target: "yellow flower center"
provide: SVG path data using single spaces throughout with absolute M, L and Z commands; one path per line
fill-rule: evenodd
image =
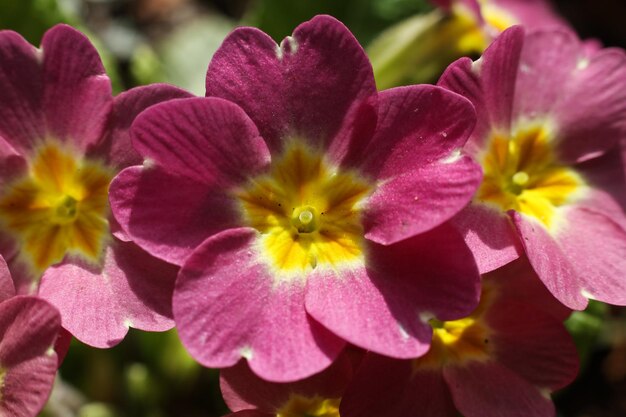
M 278 410 L 276 417 L 340 417 L 339 408 L 340 399 L 327 399 L 317 396 L 310 398 L 302 396 L 296 394 L 292 394 L 288 402 Z
M 53 263 L 60 262 L 67 253 L 75 254 L 92 263 L 99 263 L 101 254 L 105 241 L 108 237 L 108 188 L 113 172 L 96 162 L 85 160 L 75 155 L 69 150 L 54 142 L 47 142 L 39 148 L 30 162 L 28 173 L 7 185 L 0 195 L 0 227 L 18 240 L 22 247 L 21 255 L 38 275 Z
M 558 160 L 549 141 L 549 135 L 543 127 L 533 127 L 526 130 L 519 131 L 511 137 L 496 134 L 491 137 L 488 149 L 482 160 L 484 178 L 476 196 L 479 201 L 493 204 L 503 211 L 514 210 L 536 218 L 549 228 L 554 225 L 556 208 L 568 203 L 576 196 L 576 192 L 584 190 L 584 180 L 570 167 L 565 165 Z
M 433 328 L 433 336 L 430 349 L 427 354 L 414 360 L 414 369 L 437 368 L 448 364 L 457 365 L 465 363 L 472 360 L 477 361 L 484 361 L 488 359 L 490 350 L 489 343 L 489 331 L 485 324 L 481 322 L 479 318 L 471 316 L 466 318 L 458 320 L 443 322 L 434 319 L 429 322 Z
M 234 192 L 240 202 L 245 223 L 261 232 L 260 247 L 271 266 L 281 273 L 297 273 L 319 267 L 341 268 L 362 260 L 363 252 L 363 230 L 360 217 L 360 205 L 371 189 L 370 185 L 351 172 L 340 172 L 325 161 L 321 154 L 311 150 L 299 141 L 293 141 L 279 157 L 274 160 L 269 173 L 252 179 L 245 187 Z
M 481 54 L 489 45 L 495 36 L 509 27 L 518 23 L 515 18 L 503 9 L 498 7 L 486 0 L 479 0 L 481 14 L 487 26 L 493 33 L 486 33 L 485 29 L 481 27 L 471 11 L 463 4 L 459 2 L 455 2 L 452 9 L 452 18 L 450 24 L 457 28 L 458 36 L 456 43 L 456 48 L 460 54 L 464 55 Z
M 483 316 L 491 304 L 495 295 L 496 290 L 486 282 L 483 286 L 480 303 L 470 316 L 458 320 L 448 321 L 440 321 L 432 318 L 429 322 L 434 331 L 429 351 L 423 356 L 412 361 L 414 370 L 423 369 L 438 369 L 446 365 L 462 365 L 470 361 L 485 361 L 489 359 L 493 348 L 490 344 L 490 330 L 484 321 Z

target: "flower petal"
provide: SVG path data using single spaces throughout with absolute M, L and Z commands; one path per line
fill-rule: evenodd
M 623 273 L 626 269 L 626 232 L 623 220 L 621 225 L 613 219 L 587 208 L 573 207 L 567 209 L 564 218 L 569 227 L 564 227 L 554 238 L 576 270 L 578 287 L 576 291 L 583 292 L 586 297 L 612 304 L 621 305 L 626 305 L 626 277 Z
M 102 267 L 98 268 L 76 261 L 66 260 L 62 263 L 49 269 L 44 273 L 39 291 L 39 296 L 49 301 L 60 310 L 63 321 L 63 327 L 84 343 L 95 347 L 106 348 L 118 344 L 124 337 L 130 327 L 151 331 L 163 331 L 173 327 L 171 308 L 171 300 L 177 268 L 155 259 L 131 243 L 115 241 L 106 248 Z
M 497 269 L 517 259 L 523 251 L 516 232 L 509 217 L 498 209 L 479 203 L 472 203 L 453 218 L 452 223 L 465 237 L 465 241 L 474 255 L 479 271 L 483 274 Z
M 436 162 L 450 156 L 453 151 L 461 149 L 475 126 L 475 112 L 468 100 L 439 87 L 427 85 L 402 87 L 384 91 L 379 94 L 379 110 L 376 134 L 354 161 L 360 171 L 379 181 L 402 174 L 419 167 Z
M 285 39 L 279 46 L 269 36 L 255 28 L 240 28 L 232 32 L 215 54 L 209 66 L 206 79 L 207 96 L 223 97 L 240 105 L 254 121 L 273 153 L 281 150 L 285 139 L 297 137 L 307 140 L 315 148 L 334 148 L 330 153 L 333 162 L 337 162 L 349 147 L 345 143 L 369 137 L 374 126 L 361 113 L 371 114 L 371 107 L 375 105 L 376 90 L 371 66 L 362 48 L 344 25 L 330 16 L 318 16 L 296 27 L 292 36 Z
M 46 32 L 42 40 L 43 60 L 43 104 L 46 120 L 47 134 L 60 141 L 68 141 L 83 151 L 90 145 L 95 143 L 102 138 L 112 105 L 111 84 L 106 74 L 98 53 L 86 36 L 67 25 L 57 25 Z
M 578 355 L 573 340 L 560 320 L 538 309 L 531 305 L 501 298 L 488 309 L 485 318 L 487 324 L 492 331 L 489 342 L 494 346 L 497 361 L 537 387 L 554 391 L 567 385 L 573 381 L 578 371 Z
M 626 137 L 626 54 L 623 50 L 615 48 L 602 50 L 588 58 L 583 57 L 580 51 L 576 68 L 572 70 L 563 97 L 553 109 L 557 119 L 560 141 L 560 157 L 567 161 L 581 161 L 598 155 L 615 145 L 619 138 Z
M 265 381 L 254 375 L 245 361 L 241 361 L 235 366 L 224 369 L 220 372 L 220 385 L 223 397 L 229 408 L 234 411 L 239 411 L 245 409 L 257 408 L 261 411 L 268 412 L 275 416 L 277 409 L 286 403 L 293 393 L 308 398 L 319 397 L 327 399 L 338 399 L 342 397 L 345 390 L 352 377 L 352 367 L 349 356 L 344 352 L 330 366 L 321 372 L 305 379 L 286 384 Z
M 60 328 L 60 320 L 58 312 L 46 301 L 33 297 L 17 296 L 0 303 L 0 332 L 3 336 L 0 342 L 0 363 L 4 373 L 0 393 L 2 400 L 0 407 L 0 414 L 18 417 L 33 417 L 42 409 L 49 395 L 57 369 L 57 358 L 52 348 Z
M 108 133 L 103 142 L 98 144 L 90 153 L 101 158 L 105 154 L 109 163 L 119 169 L 134 165 L 139 165 L 143 163 L 143 159 L 132 146 L 130 135 L 130 127 L 135 118 L 143 111 L 153 105 L 173 99 L 192 97 L 192 94 L 177 87 L 165 84 L 152 84 L 145 86 L 140 86 L 126 91 L 115 97 L 111 116 L 108 125 Z
M 256 175 L 270 163 L 270 155 L 264 142 L 253 123 L 237 105 L 218 98 L 190 98 L 165 102 L 151 107 L 138 116 L 132 126 L 133 146 L 143 157 L 151 159 L 170 173 L 188 178 L 199 183 L 224 187 L 243 182 L 250 175 Z
M 572 263 L 561 247 L 539 221 L 520 213 L 514 212 L 511 215 L 515 226 L 519 234 L 527 256 L 535 271 L 551 293 L 566 306 L 572 309 L 581 310 L 587 306 L 587 299 L 581 292 L 577 271 Z
M 45 137 L 45 123 L 42 111 L 42 94 L 43 88 L 41 72 L 39 51 L 18 34 L 11 31 L 0 31 L 0 89 L 0 138 L 0 142 L 6 142 L 11 145 L 17 154 L 24 154 L 32 147 L 34 142 Z
M 8 266 L 5 260 L 0 255 L 0 302 L 4 301 L 16 295 L 16 292 L 12 277 Z
M 544 30 L 529 33 L 525 38 L 520 59 L 520 67 L 518 71 L 514 104 L 514 119 L 532 119 L 549 114 L 566 90 L 571 73 L 576 67 L 580 49 L 574 33 L 564 30 Z
M 109 191 L 112 211 L 123 230 L 132 240 L 152 255 L 171 263 L 181 265 L 189 254 L 208 237 L 225 229 L 239 224 L 239 213 L 232 198 L 226 195 L 222 189 L 217 189 L 180 177 L 173 176 L 158 167 L 129 167 L 119 173 L 112 182 Z
M 447 367 L 444 371 L 444 376 L 452 393 L 454 402 L 461 414 L 467 417 L 551 417 L 555 415 L 554 406 L 550 399 L 543 396 L 540 390 L 521 378 L 505 367 L 495 362 L 481 363 L 473 362 L 465 366 Z
M 387 356 L 401 358 L 413 358 L 424 354 L 428 349 L 432 335 L 432 328 L 425 321 L 435 316 L 442 320 L 457 319 L 470 313 L 477 305 L 479 294 L 479 276 L 471 253 L 453 227 L 446 225 L 437 229 L 389 246 L 371 244 L 366 250 L 367 256 L 364 267 L 348 269 L 336 272 L 331 270 L 314 270 L 308 279 L 306 294 L 306 310 L 323 325 L 344 339 L 358 346 Z
M 472 156 L 477 156 L 484 145 L 490 131 L 494 130 L 506 132 L 510 131 L 516 79 L 519 61 L 524 38 L 524 30 L 520 27 L 512 27 L 501 34 L 485 51 L 481 59 L 473 63 L 466 58 L 462 58 L 449 66 L 437 84 L 460 94 L 469 99 L 476 108 L 478 124 L 467 147 Z
M 469 202 L 480 183 L 482 176 L 481 168 L 468 156 L 461 155 L 453 160 L 442 160 L 426 165 L 382 183 L 367 200 L 363 212 L 363 222 L 366 238 L 372 241 L 387 245 L 430 230 L 453 217 Z
M 561 322 L 568 318 L 573 311 L 566 307 L 551 294 L 533 269 L 526 256 L 523 253 L 520 258 L 488 274 L 483 276 L 483 280 L 489 280 L 497 285 L 498 297 L 505 298 L 513 301 L 531 305 L 535 308 L 547 313 L 556 319 Z
M 254 246 L 257 235 L 257 231 L 241 228 L 226 231 L 208 239 L 193 252 L 181 269 L 176 285 L 173 302 L 174 317 L 183 343 L 194 358 L 207 367 L 225 367 L 233 365 L 245 356 L 254 373 L 269 381 L 284 382 L 305 378 L 327 367 L 338 355 L 345 343 L 322 327 L 307 315 L 304 308 L 304 285 L 300 282 L 277 282 L 265 262 L 255 252 Z
M 340 407 L 340 416 L 353 417 L 387 417 L 410 416 L 431 417 L 454 417 L 458 415 L 440 369 L 424 371 L 414 369 L 412 360 L 401 360 L 389 358 L 370 353 L 364 359 L 356 374 L 354 379 L 342 400 Z

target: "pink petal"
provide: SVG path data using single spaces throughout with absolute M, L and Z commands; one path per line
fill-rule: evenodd
M 34 142 L 45 137 L 45 124 L 42 112 L 42 95 L 43 87 L 41 73 L 39 52 L 18 34 L 11 31 L 0 31 L 0 88 L 0 142 L 3 146 L 2 154 L 4 157 L 5 140 L 14 150 L 15 154 L 24 154 L 32 147 Z
M 131 243 L 113 241 L 106 249 L 102 268 L 94 267 L 77 260 L 66 259 L 63 263 L 50 268 L 44 273 L 39 290 L 39 296 L 51 302 L 60 310 L 64 328 L 71 332 L 79 340 L 94 347 L 105 348 L 116 345 L 124 338 L 130 327 L 150 331 L 163 331 L 173 327 L 171 308 L 171 300 L 177 269 L 150 256 Z
M 555 413 L 554 406 L 549 398 L 544 397 L 538 388 L 523 379 L 507 368 L 495 362 L 484 363 L 474 362 L 464 366 L 446 367 L 444 371 L 444 376 L 452 393 L 453 400 L 460 413 L 467 417 L 553 417 Z
M 580 49 L 574 34 L 569 31 L 551 31 L 537 31 L 529 33 L 525 38 L 520 60 L 520 68 L 518 72 L 514 105 L 514 118 L 530 118 L 541 117 L 550 113 L 554 106 L 561 98 L 566 90 L 571 73 L 575 69 Z
M 497 361 L 537 387 L 554 391 L 567 385 L 573 381 L 578 371 L 578 355 L 573 340 L 560 320 L 546 313 L 539 310 L 532 305 L 509 300 L 502 298 L 492 305 L 487 312 L 485 318 L 487 324 L 493 332 L 488 342 L 494 346 Z
M 46 32 L 42 40 L 43 60 L 43 106 L 46 118 L 47 134 L 60 141 L 67 141 L 84 151 L 88 146 L 97 142 L 103 135 L 112 105 L 111 86 L 97 51 L 84 35 L 67 25 L 57 25 Z
M 255 251 L 256 231 L 244 228 L 225 231 L 208 239 L 192 253 L 179 273 L 173 300 L 174 315 L 182 342 L 197 361 L 208 367 L 225 367 L 234 365 L 244 356 L 254 373 L 268 381 L 285 382 L 305 378 L 327 367 L 340 352 L 345 343 L 327 331 L 307 315 L 304 308 L 304 284 L 298 280 L 278 282 L 263 259 Z
M 220 385 L 223 397 L 229 408 L 234 411 L 255 408 L 275 415 L 277 410 L 286 403 L 291 395 L 295 394 L 310 398 L 318 396 L 327 399 L 334 399 L 341 398 L 352 377 L 352 367 L 349 357 L 344 353 L 335 360 L 332 365 L 319 373 L 305 379 L 290 383 L 277 383 L 265 381 L 252 373 L 245 361 L 241 361 L 236 365 L 230 368 L 223 369 L 220 374 Z
M 578 173 L 582 175 L 585 181 L 591 188 L 585 191 L 590 196 L 576 203 L 585 206 L 593 210 L 604 214 L 608 217 L 618 221 L 622 219 L 626 220 L 624 214 L 626 211 L 626 179 L 626 161 L 623 160 L 620 147 L 614 147 L 600 157 L 595 158 L 586 161 L 582 163 L 576 164 L 575 168 Z
M 626 231 L 623 226 L 626 222 L 622 220 L 621 224 L 603 214 L 584 208 L 570 207 L 564 214 L 564 218 L 567 224 L 554 238 L 575 269 L 577 276 L 576 289 L 579 293 L 583 291 L 586 297 L 591 298 L 611 304 L 626 305 L 626 277 L 624 273 L 626 269 Z
M 481 203 L 471 203 L 452 219 L 452 224 L 464 235 L 466 244 L 468 245 L 474 256 L 480 272 L 482 274 L 495 270 L 517 259 L 523 251 L 516 232 L 510 218 L 500 210 Z
M 3 383 L 0 392 L 2 399 L 0 406 L 1 415 L 20 417 L 31 417 L 37 415 L 44 405 L 49 395 L 57 368 L 57 358 L 55 353 L 50 351 L 60 329 L 60 319 L 57 311 L 45 301 L 34 297 L 16 296 L 0 304 L 0 332 L 3 336 L 0 342 L 0 361 L 4 370 Z
M 435 163 L 450 156 L 453 151 L 461 149 L 475 126 L 475 112 L 468 100 L 441 88 L 427 85 L 402 87 L 384 91 L 379 94 L 379 103 L 378 122 L 375 135 L 354 161 L 361 171 L 378 180 L 382 180 L 399 175 L 428 164 Z
M 519 23 L 527 27 L 552 27 L 557 26 L 569 28 L 569 24 L 557 14 L 549 1 L 545 0 L 491 0 L 490 2 L 514 16 Z
M 257 410 L 242 410 L 237 412 L 228 414 L 223 417 L 275 417 L 276 413 L 267 413 L 261 412 Z
M 476 156 L 491 130 L 510 132 L 516 78 L 524 36 L 524 30 L 520 27 L 512 27 L 501 34 L 486 50 L 480 60 L 472 64 L 468 59 L 462 59 L 450 65 L 440 79 L 438 84 L 468 98 L 476 108 L 478 119 L 478 125 L 468 146 L 472 155 Z
M 153 105 L 166 101 L 179 98 L 193 97 L 189 92 L 166 84 L 151 84 L 130 89 L 115 97 L 111 116 L 108 125 L 108 133 L 104 141 L 91 152 L 95 155 L 101 157 L 107 155 L 109 164 L 121 169 L 133 165 L 139 165 L 143 163 L 143 159 L 134 149 L 131 144 L 130 133 L 130 127 L 135 118 L 144 110 Z
M 541 223 L 533 218 L 516 212 L 511 213 L 514 224 L 520 235 L 523 246 L 530 262 L 540 278 L 552 294 L 561 302 L 568 307 L 575 310 L 583 310 L 587 304 L 587 298 L 582 295 L 578 277 L 578 272 L 563 249 L 544 227 Z
M 554 109 L 559 125 L 559 136 L 561 140 L 560 153 L 563 160 L 580 161 L 601 154 L 616 144 L 621 136 L 626 138 L 626 54 L 622 49 L 603 49 L 589 58 L 583 58 L 583 51 L 579 51 L 578 66 L 572 69 L 568 84 L 563 93 L 564 97 Z
M 372 241 L 387 245 L 430 230 L 450 219 L 469 203 L 480 183 L 482 176 L 481 168 L 468 156 L 462 155 L 452 160 L 443 160 L 420 167 L 381 184 L 367 200 L 363 214 L 363 222 L 366 238 Z
M 180 177 L 173 176 L 159 167 L 129 167 L 118 174 L 111 183 L 109 193 L 112 211 L 124 232 L 128 236 L 137 244 L 152 255 L 171 263 L 181 265 L 190 253 L 208 237 L 230 227 L 234 227 L 240 223 L 239 214 L 235 200 L 222 190 Z
M 488 280 L 497 285 L 498 297 L 501 298 L 531 305 L 535 308 L 549 314 L 556 319 L 561 322 L 570 316 L 572 310 L 566 307 L 551 294 L 533 269 L 526 256 L 523 253 L 520 258 L 488 274 L 483 276 L 483 280 Z
M 341 417 L 398 417 L 402 416 L 439 417 L 454 417 L 458 415 L 452 401 L 450 393 L 443 378 L 441 370 L 437 369 L 427 371 L 414 369 L 413 361 L 388 358 L 370 353 L 366 356 L 353 381 L 342 400 L 340 408 Z
M 463 96 L 469 99 L 474 107 L 477 115 L 477 119 L 476 126 L 470 138 L 465 145 L 464 150 L 470 155 L 474 157 L 479 157 L 488 137 L 491 128 L 489 114 L 486 107 L 484 95 L 482 89 L 482 80 L 478 72 L 473 69 L 477 66 L 470 58 L 463 57 L 449 65 L 439 80 L 438 85 Z
M 287 138 L 299 137 L 308 141 L 317 148 L 330 148 L 331 159 L 337 162 L 350 147 L 347 143 L 363 139 L 368 139 L 374 126 L 365 116 L 371 115 L 375 100 L 376 90 L 370 63 L 362 48 L 344 25 L 330 16 L 318 16 L 296 27 L 292 36 L 287 38 L 278 46 L 269 36 L 254 28 L 240 28 L 232 32 L 215 54 L 209 66 L 206 79 L 207 96 L 223 97 L 240 105 L 254 121 L 273 153 L 279 151 Z
M 317 320 L 340 337 L 360 347 L 392 357 L 411 358 L 424 354 L 428 349 L 432 335 L 432 328 L 425 321 L 435 316 L 443 320 L 457 319 L 470 313 L 476 305 L 479 297 L 479 278 L 471 253 L 453 228 L 446 225 L 432 231 L 389 246 L 371 244 L 366 248 L 367 257 L 363 268 L 355 268 L 338 271 L 326 270 L 314 270 L 307 281 L 306 300 L 307 311 Z
M 1 390 L 3 399 L 0 410 L 4 415 L 14 417 L 30 417 L 37 416 L 46 404 L 52 388 L 57 369 L 57 362 L 56 355 L 53 353 L 49 355 L 43 355 L 26 360 L 13 366 L 5 375 L 3 381 L 3 386 Z
M 247 177 L 258 174 L 267 167 L 270 161 L 270 156 L 266 146 L 253 123 L 239 106 L 218 98 L 190 98 L 165 102 L 148 109 L 138 116 L 132 127 L 133 147 L 144 157 L 150 159 L 173 175 L 181 176 L 199 183 L 221 187 L 226 187 L 243 182 Z
M 0 255 L 0 302 L 4 301 L 16 295 L 16 292 L 12 277 L 8 266 L 5 260 Z
M 10 368 L 14 365 L 37 356 L 43 355 L 53 346 L 60 329 L 60 319 L 57 311 L 47 302 L 31 296 L 16 296 L 10 299 L 0 303 L 0 332 L 3 336 L 0 342 L 0 362 L 4 368 Z

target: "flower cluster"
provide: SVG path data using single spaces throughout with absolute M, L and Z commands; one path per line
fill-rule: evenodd
M 620 145 L 626 142 L 626 55 L 623 50 L 589 47 L 563 25 L 533 30 L 497 21 L 497 16 L 522 16 L 528 9 L 481 2 L 440 2 L 448 10 L 470 11 L 482 25 L 480 41 L 490 45 L 479 60 L 463 58 L 451 64 L 436 85 L 412 85 L 377 92 L 373 69 L 363 49 L 344 25 L 330 16 L 318 16 L 300 26 L 279 44 L 255 28 L 237 28 L 227 37 L 211 61 L 206 77 L 206 97 L 196 97 L 175 87 L 160 84 L 137 88 L 113 97 L 99 57 L 84 35 L 63 24 L 46 32 L 39 50 L 11 31 L 0 32 L 0 252 L 7 262 L 0 265 L 0 396 L 2 409 L 15 416 L 35 416 L 46 400 L 65 343 L 63 331 L 94 347 L 111 347 L 122 340 L 129 327 L 155 332 L 175 327 L 190 354 L 205 367 L 224 368 L 221 388 L 234 416 L 326 417 L 481 416 L 555 416 L 550 394 L 572 382 L 578 370 L 577 352 L 562 322 L 572 310 L 584 309 L 589 298 L 626 306 L 626 184 Z

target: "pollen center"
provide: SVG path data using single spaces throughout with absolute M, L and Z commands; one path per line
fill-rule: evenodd
M 0 227 L 6 232 L 14 237 L 21 246 L 21 255 L 33 269 L 34 273 L 40 273 L 49 266 L 62 260 L 65 255 L 69 253 L 79 256 L 92 263 L 98 263 L 104 243 L 108 235 L 108 187 L 113 173 L 99 163 L 86 160 L 60 145 L 50 141 L 40 147 L 29 162 L 29 169 L 27 173 L 6 186 L 0 194 Z
M 311 398 L 302 396 L 293 393 L 286 404 L 278 410 L 276 417 L 339 417 L 339 407 L 340 399 L 327 399 L 317 396 Z
M 441 321 L 433 318 L 429 322 L 433 330 L 433 334 L 430 349 L 425 355 L 413 360 L 413 366 L 414 370 L 423 369 L 437 369 L 449 365 L 462 365 L 470 361 L 487 361 L 492 353 L 491 332 L 483 317 L 492 304 L 494 299 L 497 295 L 496 290 L 490 285 L 483 283 L 482 293 L 480 303 L 470 316 L 461 319 L 449 321 Z
M 482 160 L 484 178 L 477 194 L 478 201 L 494 204 L 503 211 L 514 210 L 535 217 L 547 227 L 552 226 L 556 209 L 572 201 L 578 191 L 582 190 L 585 184 L 581 176 L 572 168 L 560 162 L 556 156 L 545 130 L 539 126 L 531 129 L 520 131 L 510 137 L 495 135 L 491 138 L 488 149 Z
M 245 223 L 260 232 L 260 246 L 264 256 L 272 266 L 283 272 L 299 272 L 319 267 L 342 267 L 362 259 L 363 231 L 360 216 L 360 205 L 370 192 L 370 185 L 352 172 L 341 172 L 323 159 L 323 155 L 310 149 L 302 143 L 294 141 L 273 162 L 269 173 L 252 179 L 245 187 L 235 192 L 240 202 Z

